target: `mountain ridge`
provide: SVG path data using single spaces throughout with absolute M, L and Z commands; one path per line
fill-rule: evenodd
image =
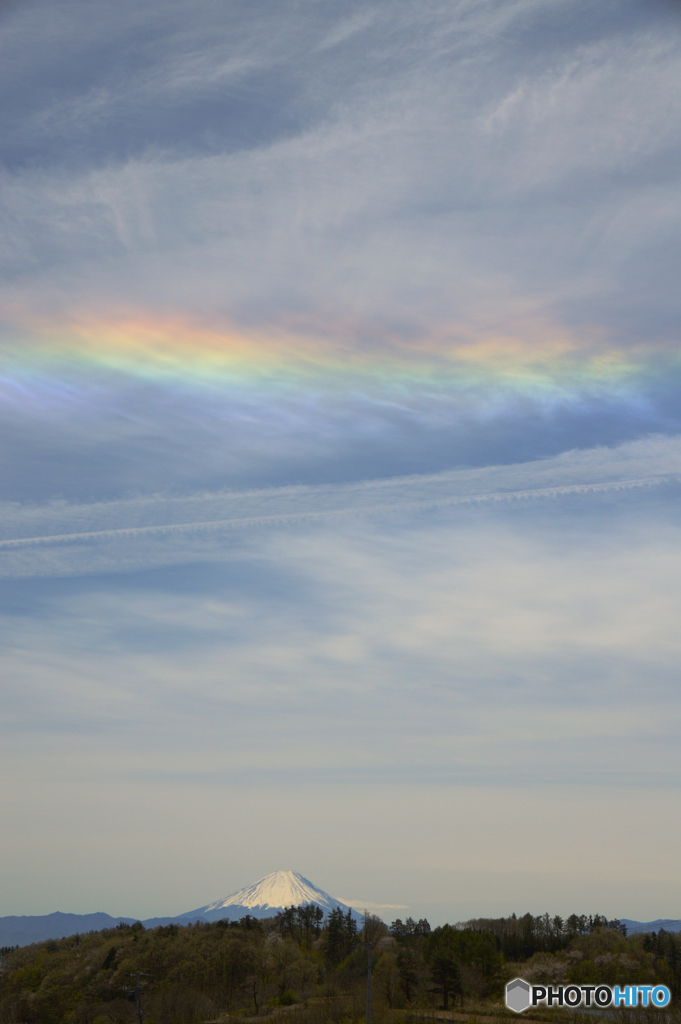
M 334 898 L 299 873 L 291 870 L 279 870 L 265 876 L 253 884 L 234 891 L 222 899 L 187 913 L 183 917 L 209 921 L 217 920 L 225 917 L 250 915 L 259 918 L 272 916 L 286 907 L 311 904 L 320 907 L 326 915 L 338 907 L 345 913 L 353 913 L 350 907 L 341 901 Z
M 275 871 L 253 884 L 234 891 L 227 896 L 197 909 L 176 915 L 146 919 L 141 922 L 147 928 L 176 924 L 185 925 L 199 921 L 209 922 L 227 918 L 236 920 L 248 914 L 259 919 L 273 916 L 290 905 L 313 904 L 322 908 L 325 916 L 338 906 L 344 914 L 350 912 L 356 921 L 361 921 L 363 916 L 330 895 L 299 873 L 292 871 Z M 115 917 L 103 912 L 82 915 L 58 912 L 47 915 L 23 916 L 12 915 L 0 918 L 0 946 L 21 945 L 61 938 L 78 932 L 97 931 L 123 924 L 134 924 L 138 917 Z
M 657 919 L 653 921 L 646 922 L 642 922 L 621 918 L 621 923 L 626 925 L 628 933 L 642 933 L 657 932 L 662 929 L 672 932 L 681 932 L 681 920 L 677 919 Z

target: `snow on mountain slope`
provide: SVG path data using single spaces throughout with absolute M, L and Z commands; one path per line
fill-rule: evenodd
M 236 919 L 247 914 L 259 918 L 272 916 L 286 907 L 308 904 L 319 906 L 326 914 L 338 907 L 345 913 L 351 908 L 319 888 L 299 873 L 290 870 L 273 872 L 254 884 L 236 891 L 221 899 L 195 911 L 182 915 L 182 917 L 209 921 L 227 917 Z M 362 915 L 353 913 L 354 917 L 358 918 Z
M 291 871 L 274 872 L 252 885 L 234 892 L 222 899 L 191 912 L 171 917 L 146 919 L 143 923 L 148 928 L 175 923 L 186 925 L 198 921 L 214 921 L 227 918 L 235 921 L 248 914 L 257 918 L 271 917 L 286 907 L 311 904 L 321 907 L 326 915 L 338 906 L 345 914 L 350 909 L 298 873 Z M 104 913 L 85 915 L 54 913 L 49 915 L 22 917 L 12 916 L 0 917 L 0 946 L 22 945 L 89 931 L 113 927 L 122 922 L 133 923 L 135 918 L 114 918 Z M 352 910 L 352 917 L 360 923 L 364 916 Z

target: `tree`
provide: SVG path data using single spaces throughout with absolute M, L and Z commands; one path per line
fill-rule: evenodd
M 326 927 L 325 943 L 326 955 L 331 965 L 336 966 L 348 956 L 357 943 L 357 925 L 350 910 L 344 915 L 340 908 L 336 907 L 329 915 Z
M 436 929 L 424 939 L 424 954 L 437 990 L 442 991 L 444 1009 L 448 1009 L 448 1000 L 450 995 L 459 995 L 463 998 L 463 988 L 458 960 L 461 954 L 461 941 L 462 933 L 447 924 Z
M 262 947 L 251 944 L 243 944 L 242 949 L 243 965 L 246 975 L 244 981 L 245 990 L 249 993 L 252 998 L 256 1015 L 259 1013 L 272 964 L 270 957 L 265 954 Z
M 459 995 L 463 998 L 460 969 L 453 952 L 445 947 L 442 947 L 433 954 L 429 964 L 432 977 L 442 994 L 443 998 L 443 1009 L 448 1010 L 448 1000 L 450 995 L 454 996 Z
M 400 981 L 400 985 L 408 1003 L 413 999 L 418 983 L 418 966 L 416 958 L 411 948 L 407 946 L 403 946 L 399 951 L 397 955 L 397 965 Z
M 321 908 L 313 904 L 300 904 L 302 905 L 287 907 L 275 915 L 275 926 L 280 934 L 289 936 L 298 942 L 310 946 L 313 936 L 317 937 L 320 935 L 324 915 Z
M 400 978 L 396 957 L 391 952 L 384 952 L 380 957 L 373 973 L 374 981 L 377 989 L 385 998 L 388 1004 L 389 1008 L 393 1008 L 394 1001 L 398 990 Z
M 416 922 L 410 917 L 404 922 L 399 918 L 391 923 L 390 930 L 391 934 L 396 938 L 400 940 L 417 936 L 425 936 L 429 935 L 431 931 L 431 927 L 428 921 L 424 918 Z
M 385 924 L 378 916 L 365 912 L 364 916 L 363 931 L 364 942 L 374 943 L 387 933 L 387 928 Z

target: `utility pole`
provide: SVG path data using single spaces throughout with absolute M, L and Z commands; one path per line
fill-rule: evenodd
M 367 966 L 367 984 L 366 1007 L 366 1024 L 370 1024 L 371 1008 L 371 989 L 372 967 L 372 943 L 368 942 L 366 944 L 368 957 Z
M 143 1024 L 143 1018 L 141 1002 L 141 984 L 140 980 L 142 973 L 138 969 L 135 976 L 136 978 L 136 985 L 132 994 L 134 999 L 136 1011 L 136 1024 Z

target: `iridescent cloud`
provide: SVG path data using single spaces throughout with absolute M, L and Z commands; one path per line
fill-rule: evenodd
M 250 330 L 233 326 L 202 323 L 185 317 L 132 311 L 115 317 L 86 312 L 59 320 L 23 317 L 6 330 L 6 342 L 2 351 L 3 383 L 27 401 L 51 384 L 62 391 L 71 382 L 90 380 L 115 388 L 128 380 L 141 380 L 173 391 L 226 392 L 234 389 L 292 392 L 313 390 L 336 395 L 358 390 L 372 394 L 429 392 L 441 399 L 474 396 L 481 402 L 515 396 L 550 404 L 602 395 L 623 399 L 632 398 L 679 367 L 679 350 L 671 346 L 613 345 L 595 328 L 582 335 L 539 318 L 517 319 L 504 329 L 464 324 L 400 334 L 347 322 L 295 329 L 286 325 Z

